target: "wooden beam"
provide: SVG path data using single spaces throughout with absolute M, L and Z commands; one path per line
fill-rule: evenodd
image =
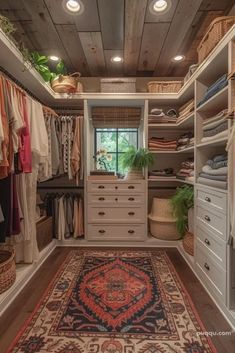
M 139 59 L 138 71 L 152 71 L 154 70 L 163 46 L 165 38 L 166 38 L 170 23 L 145 23 L 144 26 L 143 36 L 142 41 Z
M 77 31 L 75 25 L 56 25 L 56 28 L 65 49 L 71 61 L 74 68 L 74 71 L 78 71 L 84 76 L 88 76 L 89 74 L 89 70 L 85 55 L 84 54 L 80 39 Z
M 79 32 L 79 35 L 84 53 L 92 76 L 101 76 L 105 74 L 105 64 L 104 53 L 103 49 L 101 33 L 99 32 Z
M 187 32 L 190 28 L 194 18 L 203 0 L 180 0 L 177 7 L 176 12 L 171 23 L 171 25 L 160 56 L 155 69 L 155 75 L 165 76 L 167 73 L 167 68 L 171 61 L 172 57 L 180 53 L 178 51 L 183 42 Z
M 62 5 L 62 0 L 58 1 L 59 0 L 44 0 L 54 24 L 75 24 L 78 31 L 100 31 L 100 26 L 98 10 L 97 4 L 97 0 L 83 0 L 84 7 L 84 11 L 80 14 L 73 15 L 65 11 Z
M 103 44 L 104 49 L 109 50 L 123 50 L 124 36 L 124 0 L 98 0 L 98 6 L 100 17 L 101 29 Z
M 125 0 L 125 33 L 124 56 L 124 70 L 127 75 L 135 75 L 137 70 L 139 54 L 140 51 L 142 35 L 143 31 L 144 21 L 147 4 L 147 0 Z

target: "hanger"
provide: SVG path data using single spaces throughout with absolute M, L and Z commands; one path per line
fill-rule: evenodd
M 60 116 L 52 109 L 44 105 L 41 107 L 43 107 L 43 111 L 52 115 L 56 117 Z

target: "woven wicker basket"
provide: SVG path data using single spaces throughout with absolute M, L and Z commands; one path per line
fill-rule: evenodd
M 235 16 L 222 16 L 224 17 L 219 17 L 214 20 L 210 25 L 206 33 L 200 43 L 197 49 L 198 53 L 198 60 L 199 64 L 206 58 L 213 49 L 219 42 L 233 25 L 235 22 Z
M 78 80 L 81 75 L 81 74 L 77 72 L 68 76 L 62 75 L 57 76 L 52 82 L 51 80 L 51 86 L 53 90 L 57 93 L 74 93 L 79 89 L 78 86 Z M 76 75 L 78 77 L 73 77 Z
M 183 242 L 182 240 L 183 246 L 185 251 L 192 256 L 194 256 L 194 235 L 191 233 L 190 232 L 186 232 L 185 236 L 184 234 Z
M 15 256 L 15 252 L 13 246 L 3 245 L 1 246 L 0 247 L 0 294 L 2 293 L 8 289 L 12 286 L 14 282 L 16 277 Z
M 181 88 L 182 88 L 183 82 L 181 81 L 152 81 L 147 84 L 147 88 L 149 93 L 178 93 Z

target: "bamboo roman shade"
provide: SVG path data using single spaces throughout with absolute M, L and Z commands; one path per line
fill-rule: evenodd
M 141 107 L 92 107 L 92 120 L 94 128 L 138 128 L 140 124 L 141 116 Z

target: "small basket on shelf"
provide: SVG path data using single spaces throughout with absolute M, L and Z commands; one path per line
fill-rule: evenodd
M 4 292 L 10 288 L 13 284 L 15 282 L 16 276 L 15 255 L 15 251 L 13 247 L 9 245 L 0 245 L 0 294 Z
M 79 79 L 81 76 L 82 75 L 78 72 L 76 72 L 70 75 L 58 75 L 55 79 L 51 81 L 51 86 L 53 90 L 57 93 L 81 93 L 83 90 L 82 85 L 79 81 Z
M 148 92 L 151 93 L 178 93 L 181 88 L 182 88 L 183 84 L 183 82 L 181 81 L 150 81 L 147 85 Z
M 206 33 L 202 39 L 197 49 L 198 55 L 198 60 L 199 64 L 203 62 L 203 61 L 210 53 L 220 41 L 229 30 L 235 23 L 235 16 L 223 16 L 215 19 L 210 25 Z

